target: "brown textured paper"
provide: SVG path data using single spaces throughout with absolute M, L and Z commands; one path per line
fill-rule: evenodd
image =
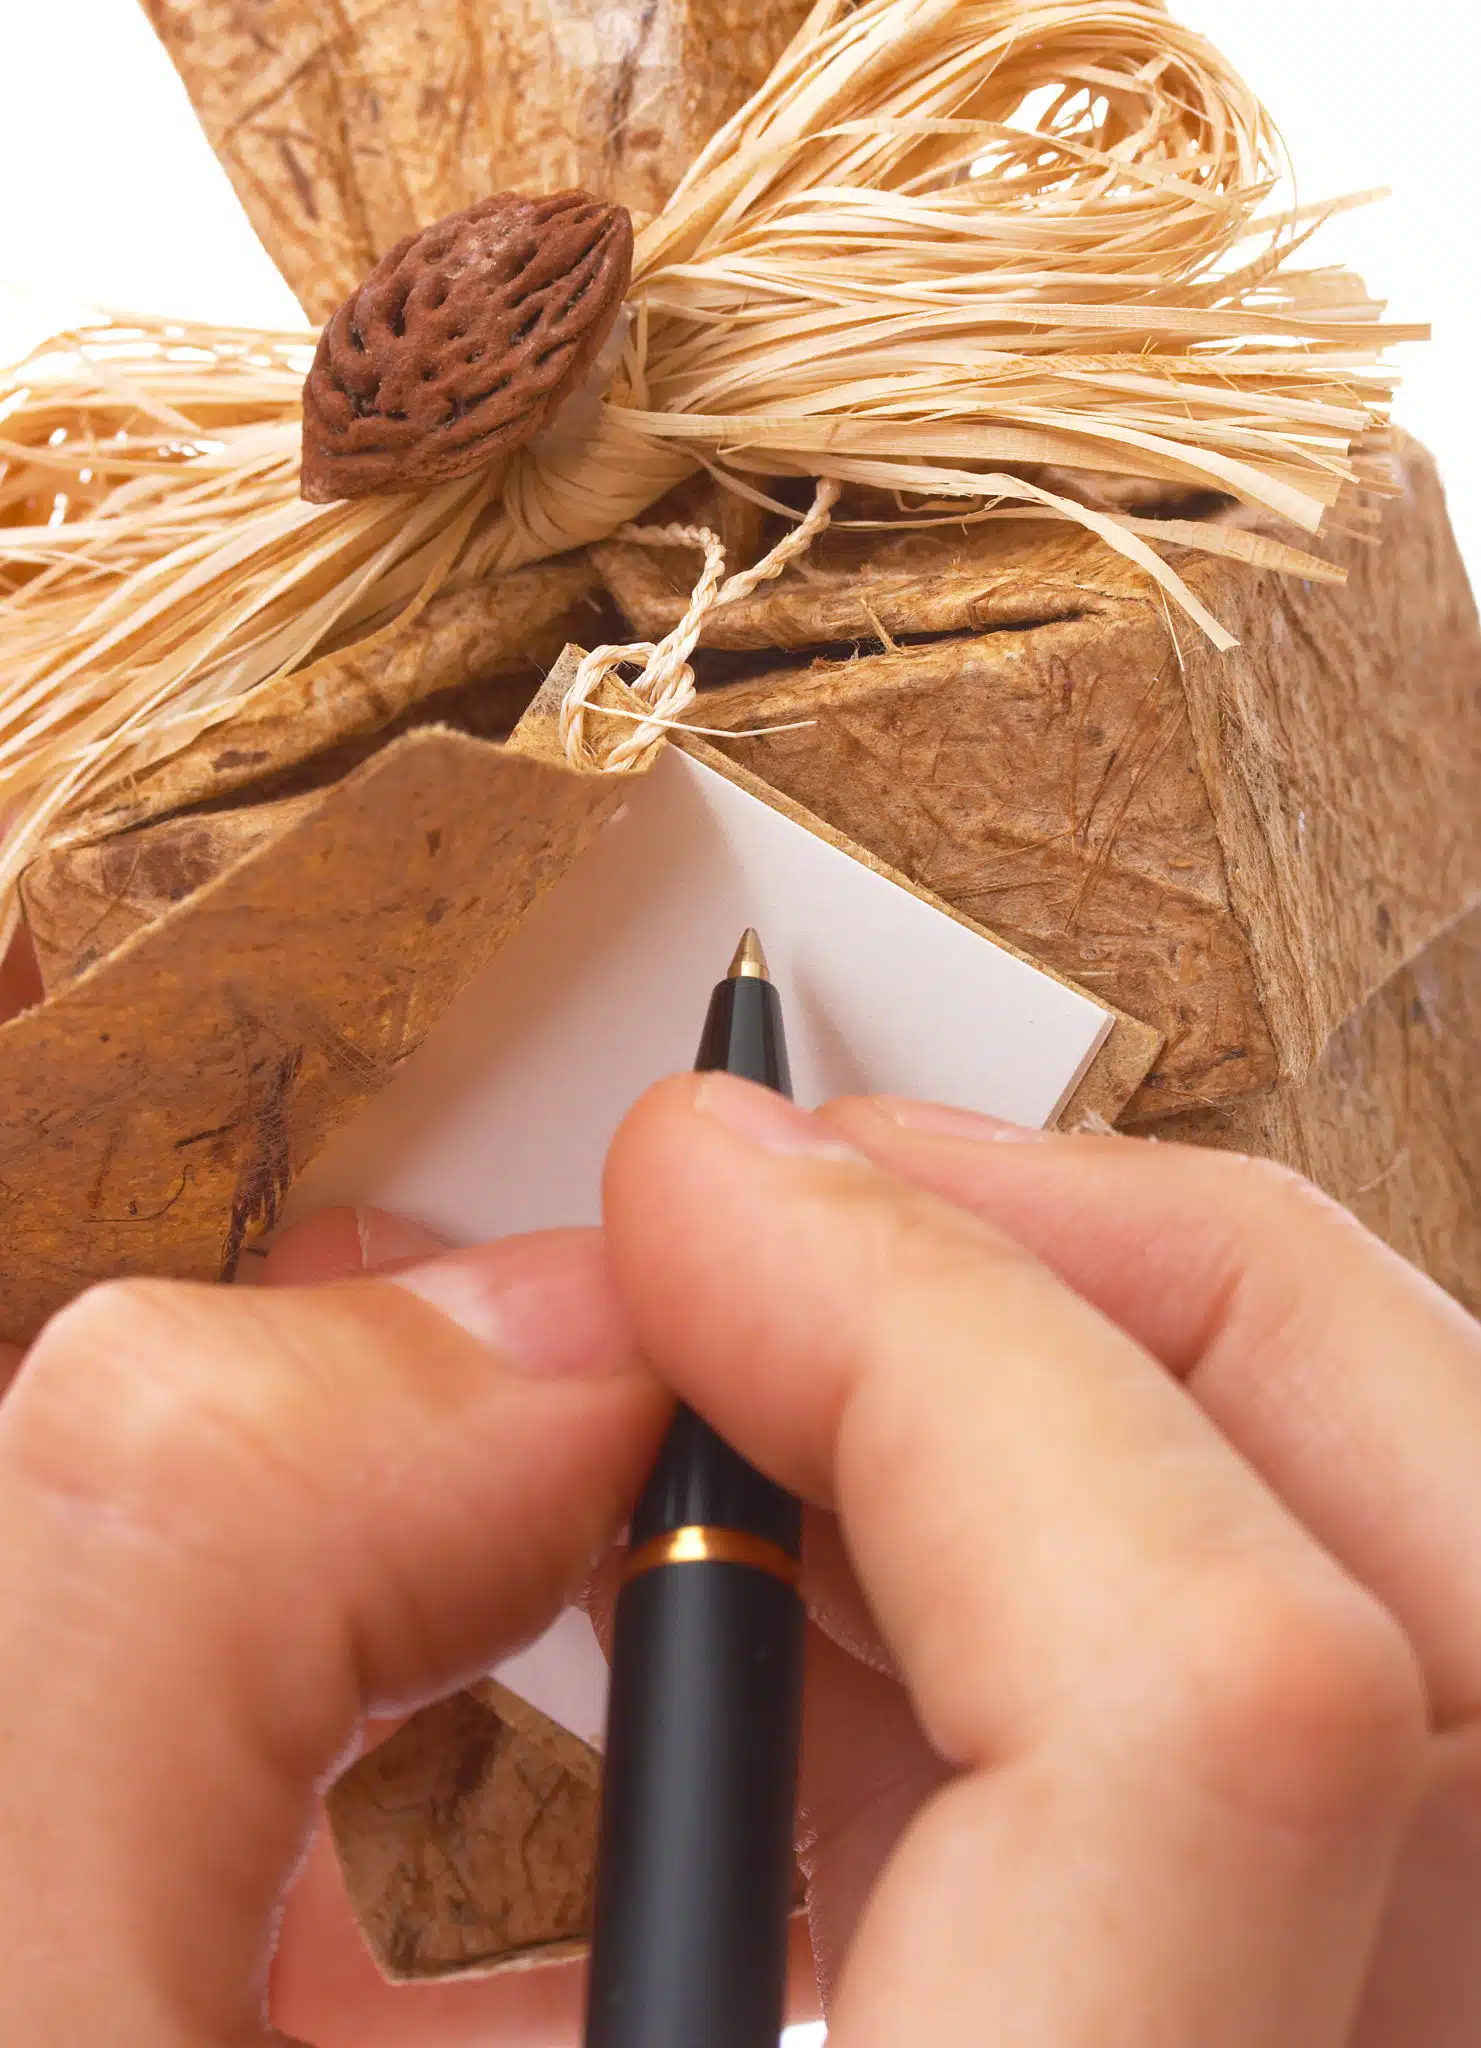
M 326 1799 L 331 1830 L 357 1919 L 383 1973 L 393 1981 L 417 1981 L 535 1966 L 584 1955 L 591 1931 L 599 1809 L 600 1760 L 596 1751 L 494 1679 L 484 1679 L 457 1696 L 423 1710 L 343 1777 Z M 793 1901 L 802 1905 L 806 1886 L 796 1872 Z
M 594 1750 L 491 1678 L 422 1712 L 347 1774 L 328 1796 L 329 1819 L 363 1932 L 385 1974 L 394 1980 L 425 1979 L 485 1968 L 501 1958 L 541 1964 L 582 1952 L 591 1929 L 601 1761 Z
M 138 930 L 46 1002 L 0 1029 L 0 1185 L 4 1190 L 7 1254 L 0 1280 L 0 1331 L 21 1339 L 82 1285 L 116 1274 L 231 1275 L 251 1233 L 270 1223 L 291 1177 L 337 1124 L 378 1087 L 622 797 L 621 780 L 577 773 L 519 751 L 436 728 L 408 733 L 305 805 L 286 807 L 241 858 Z
M 356 1107 L 379 1088 L 477 969 L 492 957 L 539 891 L 556 880 L 629 788 L 627 778 L 571 771 L 560 750 L 555 714 L 578 655 L 568 649 L 505 747 L 435 727 L 406 733 L 329 787 L 272 804 L 172 821 L 46 857 L 28 876 L 24 899 L 52 990 L 48 1003 L 0 1027 L 0 1176 L 6 1194 L 8 1259 L 0 1280 L 0 1334 L 23 1337 L 81 1286 L 116 1273 L 231 1276 L 251 1238 L 272 1224 L 290 1181 Z M 1121 1016 L 1071 1106 L 1116 1116 L 1157 1054 L 1158 1034 Z M 745 772 L 685 740 L 736 780 Z
M 437 593 L 425 607 L 364 642 L 259 686 L 239 702 L 229 719 L 207 731 L 117 795 L 73 820 L 65 839 L 93 839 L 250 786 L 261 786 L 333 748 L 382 731 L 427 699 L 476 686 L 508 707 L 506 730 L 513 725 L 565 643 L 590 638 L 600 613 L 598 580 L 586 557 L 577 554 Z
M 1481 1093 L 1475 1085 L 1476 1050 L 1481 1044 L 1481 910 L 1480 906 L 1458 921 L 1396 973 L 1332 1035 L 1315 1065 L 1302 1078 L 1283 1081 L 1263 1096 L 1213 1112 L 1191 1112 L 1150 1127 L 1166 1140 L 1214 1146 L 1277 1159 L 1318 1182 L 1387 1242 L 1426 1271 L 1475 1313 L 1481 1314 Z
M 809 0 L 539 0 L 344 0 L 332 7 L 299 0 L 142 0 L 185 84 L 204 127 L 263 242 L 312 319 L 323 320 L 395 242 L 438 218 L 502 190 L 584 187 L 641 213 L 654 213 L 716 129 L 763 79 L 809 12 Z

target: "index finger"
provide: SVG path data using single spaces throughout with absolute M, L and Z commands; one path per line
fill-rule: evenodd
M 910 1828 L 870 1903 L 835 2012 L 839 2039 L 981 2040 L 1009 2012 L 1027 2039 L 1094 2039 L 1111 2010 L 1121 2038 L 1336 2044 L 1347 2028 L 1418 1771 L 1424 1707 L 1409 1647 L 1385 1613 L 1320 1550 L 1149 1356 L 998 1230 L 874 1168 L 817 1120 L 723 1075 L 666 1082 L 627 1119 L 608 1162 L 608 1253 L 646 1352 L 679 1392 L 771 1475 L 840 1513 L 850 1549 L 928 1737 L 963 1773 Z

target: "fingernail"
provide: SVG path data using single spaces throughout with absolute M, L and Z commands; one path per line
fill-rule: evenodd
M 1057 1134 L 1052 1131 L 1018 1124 L 984 1113 L 947 1105 L 882 1096 L 873 1099 L 873 1106 L 881 1114 L 902 1127 L 926 1135 L 991 1142 L 1030 1142 L 1049 1140 Z
M 695 1097 L 695 1107 L 741 1138 L 775 1153 L 861 1161 L 861 1155 L 841 1141 L 815 1117 L 769 1089 L 720 1072 L 705 1074 Z
M 604 1377 L 631 1368 L 639 1362 L 635 1340 L 607 1273 L 597 1231 L 574 1230 L 513 1239 L 402 1268 L 389 1281 L 427 1302 L 496 1354 L 503 1366 L 537 1377 Z
M 397 1260 L 430 1258 L 446 1251 L 448 1246 L 445 1240 L 411 1220 L 373 1208 L 356 1208 L 355 1219 L 363 1269 L 368 1273 L 377 1271 Z

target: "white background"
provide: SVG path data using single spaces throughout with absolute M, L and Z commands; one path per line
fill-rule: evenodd
M 1403 351 L 1405 381 L 1395 416 L 1438 454 L 1473 583 L 1481 579 L 1481 258 L 1474 81 L 1481 45 L 1473 10 L 1452 0 L 1351 0 L 1339 9 L 1319 0 L 1182 0 L 1176 11 L 1219 43 L 1261 94 L 1285 133 L 1307 199 L 1388 183 L 1395 197 L 1329 228 L 1320 253 L 1362 271 L 1398 318 L 1434 321 L 1434 343 Z M 38 336 L 57 313 L 87 301 L 267 325 L 298 325 L 298 310 L 241 214 L 166 59 L 132 0 L 0 0 L 0 37 L 7 90 L 0 136 L 0 186 L 7 200 L 0 232 L 0 357 Z M 790 2048 L 816 2036 L 799 2029 Z

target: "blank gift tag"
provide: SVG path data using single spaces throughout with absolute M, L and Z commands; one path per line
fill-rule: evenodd
M 378 1206 L 420 1221 L 454 1243 L 599 1218 L 600 1169 L 608 1140 L 629 1104 L 657 1077 L 691 1067 L 711 988 L 724 974 L 744 927 L 757 928 L 781 999 L 797 1100 L 810 1105 L 841 1093 L 886 1092 L 947 1101 L 1038 1127 L 1051 1122 L 1090 1064 L 1114 1021 L 1108 1012 L 892 881 L 710 767 L 670 746 L 570 870 L 534 906 L 507 943 L 446 1012 L 384 1090 L 303 1175 L 289 1200 L 287 1221 L 336 1202 Z M 590 1739 L 599 1666 L 594 1641 L 569 1622 L 500 1675 L 529 1700 Z

